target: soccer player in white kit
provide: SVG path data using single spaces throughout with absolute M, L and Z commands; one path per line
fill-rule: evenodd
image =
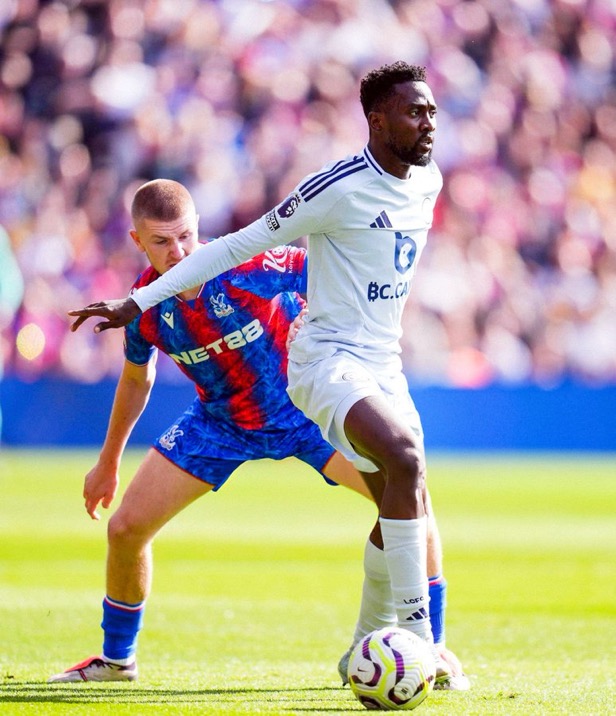
M 442 185 L 442 176 L 431 157 L 437 108 L 423 68 L 398 61 L 368 73 L 361 82 L 360 98 L 369 127 L 369 142 L 361 153 L 330 164 L 304 179 L 280 205 L 245 228 L 206 245 L 157 280 L 122 301 L 103 302 L 70 313 L 79 317 L 76 325 L 94 314 L 109 319 L 95 327 L 97 331 L 125 325 L 141 312 L 168 297 L 203 282 L 269 248 L 308 235 L 308 315 L 289 353 L 289 394 L 296 405 L 321 428 L 324 437 L 363 473 L 374 472 L 373 491 L 379 495 L 379 517 L 369 541 L 382 555 L 388 573 L 399 625 L 431 642 L 426 569 L 427 516 L 430 512 L 421 422 L 409 393 L 400 358 L 401 318 L 415 271 L 432 223 L 434 205 Z

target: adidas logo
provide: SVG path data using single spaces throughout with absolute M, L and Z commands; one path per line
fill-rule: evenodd
M 370 228 L 392 228 L 391 222 L 385 211 L 382 211 L 370 225 Z
M 427 611 L 423 606 L 420 609 L 412 613 L 410 616 L 406 617 L 406 621 L 419 621 L 424 620 L 429 618 L 429 615 Z

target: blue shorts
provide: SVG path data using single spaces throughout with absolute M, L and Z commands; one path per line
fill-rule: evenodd
M 247 461 L 268 458 L 279 460 L 293 456 L 312 466 L 331 486 L 336 484 L 325 476 L 322 471 L 335 452 L 334 448 L 324 440 L 317 425 L 303 415 L 298 409 L 291 407 L 286 414 L 280 416 L 275 428 L 266 428 L 259 430 L 247 430 L 230 423 L 215 419 L 205 411 L 202 403 L 198 397 L 184 413 L 153 445 L 156 450 L 180 468 L 197 478 L 214 486 L 213 490 L 218 490 L 238 467 Z

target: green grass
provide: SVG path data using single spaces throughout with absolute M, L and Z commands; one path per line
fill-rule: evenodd
M 0 458 L 0 714 L 325 714 L 365 712 L 347 689 L 340 688 L 335 667 L 352 634 L 359 601 L 363 543 L 375 513 L 371 504 L 341 488 L 328 488 L 310 470 L 295 462 L 261 462 L 242 469 L 224 489 L 195 503 L 164 530 L 155 543 L 155 578 L 139 648 L 140 680 L 134 684 L 46 685 L 46 677 L 101 649 L 100 604 L 104 592 L 105 522 L 93 523 L 82 508 L 82 477 L 95 459 L 95 453 L 3 451 Z M 430 483 L 445 545 L 449 589 L 448 642 L 462 660 L 474 686 L 467 694 L 435 693 L 419 708 L 422 714 L 616 715 L 616 458 L 569 456 L 436 456 L 430 462 Z M 142 453 L 132 451 L 125 460 L 122 480 L 128 481 Z

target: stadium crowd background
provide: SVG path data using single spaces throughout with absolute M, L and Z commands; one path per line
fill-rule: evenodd
M 122 363 L 121 331 L 69 333 L 66 311 L 100 299 L 123 297 L 143 265 L 129 238 L 128 206 L 136 186 L 150 178 L 167 177 L 184 182 L 195 196 L 203 236 L 216 236 L 243 226 L 282 199 L 301 177 L 331 159 L 361 150 L 368 135 L 358 99 L 358 79 L 375 66 L 400 59 L 425 65 L 439 108 L 435 156 L 445 177 L 445 187 L 408 307 L 403 351 L 406 371 L 413 382 L 472 387 L 491 383 L 556 385 L 569 379 L 599 385 L 616 382 L 616 3 L 612 0 L 271 0 L 1 0 L 0 13 L 0 219 L 23 275 L 23 295 L 17 312 L 0 308 L 5 373 L 29 380 L 56 375 L 90 383 L 118 373 Z

